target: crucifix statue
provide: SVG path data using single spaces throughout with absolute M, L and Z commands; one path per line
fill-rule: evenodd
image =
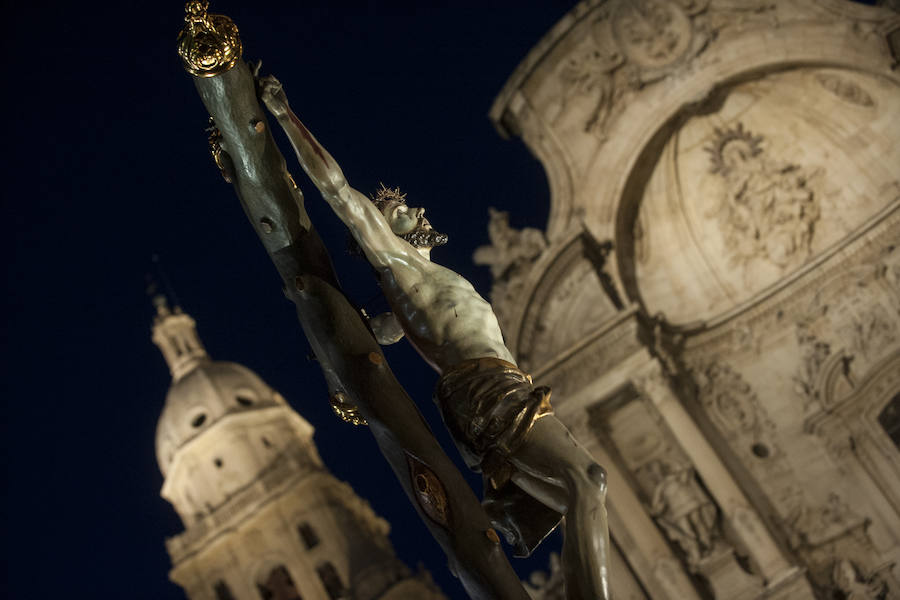
M 383 187 L 371 199 L 350 186 L 337 163 L 292 112 L 281 84 L 272 76 L 258 79 L 260 99 L 279 122 L 295 150 L 300 165 L 351 234 L 377 273 L 391 312 L 369 323 L 380 343 L 394 342 L 405 336 L 440 376 L 434 396 L 446 425 L 468 466 L 483 473 L 485 481 L 485 506 L 495 527 L 502 531 L 520 555 L 526 555 L 566 515 L 563 560 L 568 599 L 608 598 L 608 536 L 605 471 L 552 413 L 549 388 L 534 386 L 530 376 L 519 369 L 504 341 L 492 308 L 464 277 L 429 260 L 432 248 L 446 243 L 448 237 L 433 230 L 422 209 L 410 207 L 400 191 Z

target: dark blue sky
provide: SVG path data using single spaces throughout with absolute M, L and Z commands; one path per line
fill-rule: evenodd
M 306 358 L 308 347 L 271 264 L 243 214 L 233 190 L 220 177 L 207 152 L 204 109 L 175 52 L 175 37 L 182 25 L 183 3 L 5 3 L 3 33 L 5 126 L 4 199 L 8 270 L 6 300 L 8 508 L 6 533 L 10 598 L 183 598 L 181 590 L 166 580 L 169 564 L 162 539 L 182 529 L 173 509 L 158 496 L 162 481 L 154 455 L 155 428 L 170 380 L 163 359 L 150 341 L 151 307 L 143 292 L 152 254 L 160 255 L 182 306 L 195 317 L 212 358 L 239 362 L 255 370 L 317 428 L 316 441 L 326 464 L 391 522 L 397 553 L 411 566 L 422 560 L 451 598 L 463 598 L 462 590 L 447 573 L 442 553 L 421 525 L 366 430 L 345 425 L 330 414 L 321 373 Z M 513 211 L 513 225 L 544 227 L 549 207 L 547 183 L 541 167 L 519 141 L 502 141 L 486 117 L 490 104 L 521 58 L 575 2 L 292 2 L 220 0 L 210 10 L 232 16 L 242 33 L 245 60 L 263 59 L 263 71 L 280 77 L 296 112 L 342 166 L 352 185 L 368 193 L 381 181 L 407 190 L 411 205 L 426 205 L 431 222 L 450 235 L 450 245 L 434 252 L 434 259 L 467 275 L 484 295 L 489 291 L 488 270 L 472 265 L 471 252 L 486 241 L 487 206 Z M 366 264 L 344 256 L 345 236 L 341 226 L 286 152 L 312 217 L 335 256 L 340 277 L 355 301 L 377 311 L 377 287 Z M 435 376 L 404 343 L 388 353 L 393 368 L 440 434 L 444 432 L 430 399 Z M 536 560 L 544 565 L 547 549 Z

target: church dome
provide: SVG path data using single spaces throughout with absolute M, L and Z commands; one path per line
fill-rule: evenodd
M 284 404 L 284 399 L 252 371 L 236 363 L 217 361 L 211 361 L 207 359 L 199 363 L 196 367 L 172 383 L 156 430 L 156 449 L 158 461 L 164 476 L 178 449 L 228 415 Z

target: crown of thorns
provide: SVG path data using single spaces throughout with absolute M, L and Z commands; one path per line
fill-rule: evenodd
M 406 204 L 406 193 L 401 193 L 399 188 L 388 188 L 382 183 L 380 183 L 380 188 L 375 192 L 375 196 L 371 200 L 381 212 L 390 202 L 395 202 L 403 204 Z

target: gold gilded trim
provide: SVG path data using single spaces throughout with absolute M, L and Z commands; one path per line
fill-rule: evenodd
M 225 72 L 232 68 L 242 54 L 242 46 L 237 27 L 228 16 L 220 15 L 211 15 L 207 13 L 209 2 L 205 0 L 192 0 L 185 5 L 185 17 L 186 25 L 178 35 L 177 44 L 178 53 L 182 60 L 184 68 L 193 75 L 201 77 L 211 77 Z
M 358 407 L 351 403 L 344 393 L 336 392 L 330 399 L 330 403 L 333 411 L 340 419 L 353 425 L 367 425 L 367 421 L 360 413 Z
M 228 156 L 223 150 L 221 144 L 222 136 L 215 124 L 213 117 L 209 117 L 208 126 L 206 130 L 209 134 L 208 139 L 208 143 L 209 149 L 215 163 L 219 169 L 222 176 L 227 183 L 232 183 L 231 170 L 229 167 L 230 163 Z

